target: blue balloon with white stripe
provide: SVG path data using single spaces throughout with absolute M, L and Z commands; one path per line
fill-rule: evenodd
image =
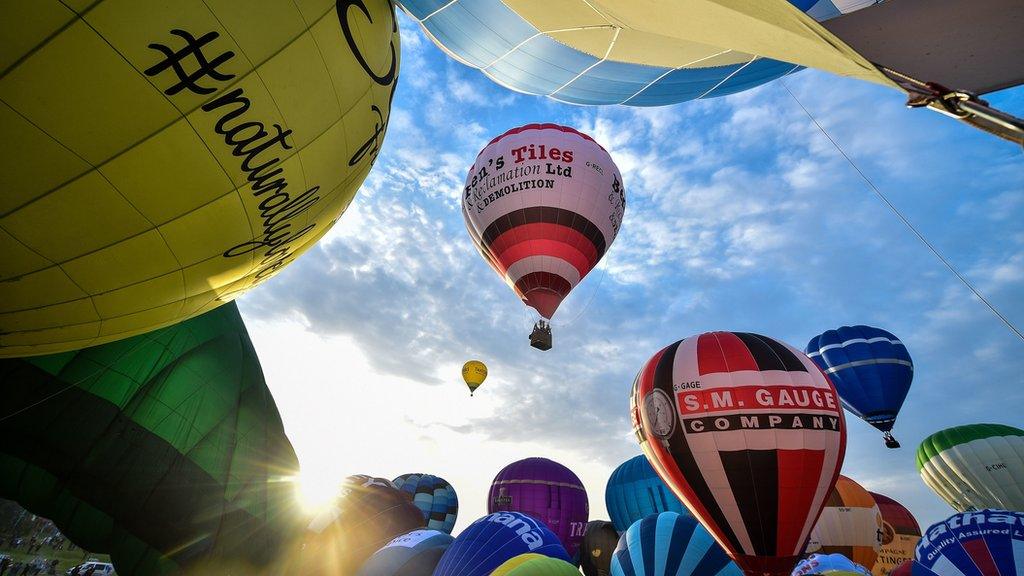
M 434 571 L 432 576 L 487 576 L 506 561 L 521 554 L 534 553 L 569 562 L 570 558 L 558 537 L 540 520 L 518 512 L 496 512 L 479 519 L 463 530 L 445 552 Z
M 422 512 L 427 523 L 427 528 L 451 534 L 457 518 L 458 510 L 458 501 L 456 493 L 450 483 L 439 477 L 427 474 L 414 473 L 400 476 L 393 481 L 396 487 L 411 498 L 415 506 Z
M 636 522 L 621 536 L 617 547 L 613 554 L 611 569 L 612 576 L 743 576 L 742 571 L 716 542 L 708 531 L 693 517 L 672 512 L 663 512 L 648 516 Z
M 636 521 L 649 515 L 669 511 L 687 514 L 686 508 L 668 487 L 660 478 L 645 456 L 641 454 L 623 463 L 613 471 L 607 482 L 605 496 L 607 509 L 617 532 L 624 532 Z
M 956 514 L 941 522 L 934 524 L 925 531 L 915 550 L 915 560 L 912 564 L 910 573 L 915 576 L 1024 576 L 1024 512 L 990 509 Z
M 811 339 L 805 351 L 830 379 L 836 387 L 845 408 L 884 433 L 886 445 L 891 448 L 898 448 L 899 444 L 893 437 L 891 432 L 899 411 L 909 391 L 913 377 L 913 362 L 904 344 L 893 334 L 885 330 L 869 326 L 857 325 L 827 331 Z

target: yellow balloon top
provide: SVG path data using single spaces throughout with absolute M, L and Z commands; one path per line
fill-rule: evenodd
M 505 562 L 493 571 L 490 576 L 579 576 L 579 572 L 576 567 L 562 560 L 534 553 L 528 553 L 516 556 Z
M 483 362 L 476 360 L 470 360 L 464 364 L 462 371 L 463 377 L 472 394 L 484 381 L 489 373 L 486 366 Z

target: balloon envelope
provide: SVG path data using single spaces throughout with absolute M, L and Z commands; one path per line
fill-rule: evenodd
M 598 263 L 617 235 L 625 209 L 625 194 L 620 174 L 608 152 L 590 137 L 574 129 L 553 124 L 529 124 L 511 130 L 493 139 L 479 154 L 467 177 L 462 201 L 463 216 L 471 238 L 489 264 L 513 289 L 519 298 L 549 320 L 565 297 Z
M 479 519 L 466 528 L 455 540 L 442 557 L 434 572 L 433 576 L 487 576 L 508 560 L 521 554 L 534 553 L 569 562 L 570 558 L 556 535 L 548 529 L 544 523 L 525 514 L 514 512 L 497 512 Z
M 781 342 L 751 333 L 713 332 L 681 340 L 656 353 L 641 369 L 633 385 L 631 408 L 634 430 L 643 450 L 659 474 L 744 571 L 761 574 L 789 574 L 801 554 L 812 527 L 840 470 L 845 450 L 845 422 L 836 391 L 815 364 L 801 352 Z
M 944 521 L 934 524 L 925 531 L 915 553 L 916 562 L 912 569 L 914 575 L 933 576 L 1019 576 L 1024 565 L 1024 513 L 1001 510 L 986 509 L 981 511 L 956 514 Z
M 398 536 L 372 555 L 360 569 L 358 576 L 421 576 L 431 574 L 444 553 L 454 540 L 449 534 L 430 529 L 420 529 Z
M 3 193 L 0 206 L 0 357 L 36 355 L 77 349 L 140 334 L 211 310 L 280 271 L 325 234 L 348 206 L 370 169 L 382 143 L 398 72 L 399 35 L 391 2 L 269 1 L 257 13 L 244 3 L 193 2 L 174 5 L 149 0 L 75 5 L 57 2 L 10 4 L 2 11 L 9 39 L 2 51 L 0 138 L 19 145 L 6 149 L 0 164 Z
M 458 499 L 454 488 L 446 481 L 439 477 L 427 474 L 408 474 L 397 477 L 393 482 L 397 488 L 412 498 L 414 504 L 422 512 L 427 523 L 426 528 L 451 534 L 457 518 L 458 510 Z
M 623 532 L 636 521 L 646 516 L 666 511 L 673 511 L 679 513 L 687 513 L 684 505 L 660 478 L 645 456 L 640 454 L 618 466 L 609 477 L 605 492 L 606 506 L 617 531 Z
M 916 520 L 907 508 L 898 502 L 882 494 L 871 492 L 882 516 L 883 524 L 883 530 L 882 543 L 878 558 L 872 570 L 874 576 L 885 576 L 905 561 L 913 558 L 915 548 L 921 536 L 921 530 Z
M 881 513 L 874 499 L 868 491 L 850 478 L 840 475 L 813 530 L 807 550 L 811 552 L 820 551 L 824 554 L 840 554 L 870 570 L 875 566 L 881 546 L 884 533 Z
M 492 572 L 490 576 L 579 576 L 579 570 L 571 563 L 539 554 L 530 553 L 517 556 L 507 561 Z
M 51 519 L 70 540 L 87 550 L 109 554 L 119 574 L 166 573 L 223 556 L 254 565 L 269 562 L 300 525 L 291 482 L 284 481 L 298 473 L 298 464 L 237 307 L 232 303 L 182 323 L 143 335 L 72 352 L 21 359 L 0 359 L 0 387 L 4 392 L 0 415 L 0 497 L 14 499 L 34 513 Z
M 470 360 L 463 365 L 462 374 L 465 382 L 472 394 L 484 381 L 489 373 L 486 366 L 483 362 L 476 360 Z
M 668 512 L 648 516 L 636 522 L 621 536 L 612 561 L 611 574 L 615 576 L 739 576 L 743 573 L 713 538 L 692 516 Z
M 305 547 L 298 561 L 302 567 L 296 571 L 303 574 L 318 574 L 330 572 L 353 575 L 370 556 L 397 536 L 425 526 L 426 521 L 418 508 L 388 480 L 364 475 L 355 475 L 345 478 L 333 505 L 318 514 L 309 522 Z
M 619 538 L 619 534 L 611 522 L 597 520 L 588 522 L 579 555 L 580 565 L 585 576 L 608 576 L 610 572 L 611 559 Z
M 809 558 L 801 561 L 793 570 L 792 576 L 868 576 L 872 574 L 867 569 L 839 553 L 830 554 L 811 554 Z
M 924 482 L 937 494 L 958 511 L 963 511 L 993 508 L 1024 511 L 1024 430 L 999 424 L 974 424 L 945 429 L 926 438 L 917 449 L 917 468 Z
M 806 348 L 806 352 L 827 375 L 835 386 L 845 407 L 857 416 L 883 432 L 890 432 L 910 388 L 913 377 L 913 362 L 903 343 L 891 333 L 881 329 L 868 326 L 842 326 L 835 330 L 830 330 L 811 339 Z
M 590 504 L 587 500 L 587 492 L 579 478 L 573 471 L 552 460 L 545 458 L 527 458 L 505 466 L 494 478 L 487 496 L 487 512 L 522 512 L 542 521 L 559 539 L 571 558 L 576 558 L 587 526 L 587 518 L 590 514 Z
M 666 14 L 666 7 L 619 0 L 560 6 L 558 11 L 523 0 L 403 0 L 399 3 L 436 44 L 457 60 L 479 70 L 496 82 L 514 90 L 576 104 L 622 104 L 638 106 L 666 105 L 694 99 L 722 96 L 749 89 L 799 69 L 793 64 L 745 54 L 738 43 L 741 38 L 778 39 L 769 22 L 770 15 L 763 8 L 752 20 L 757 32 L 732 28 L 734 22 L 750 23 L 744 16 L 707 3 L 690 3 L 676 13 Z M 869 5 L 874 2 L 790 0 L 791 4 L 820 20 Z M 671 20 L 675 25 L 672 35 L 650 33 L 622 16 L 638 16 L 642 11 Z M 714 40 L 725 42 L 717 45 L 702 33 L 699 40 L 680 29 L 692 21 L 715 31 Z

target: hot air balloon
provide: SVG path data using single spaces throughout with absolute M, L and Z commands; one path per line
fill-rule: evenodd
M 556 534 L 571 558 L 576 558 L 584 535 L 589 513 L 589 505 L 586 492 L 579 478 L 568 468 L 549 459 L 534 457 L 515 462 L 502 469 L 493 480 L 488 496 L 488 513 L 511 511 L 525 513 L 542 521 L 552 532 Z
M 619 535 L 612 522 L 596 520 L 588 522 L 582 543 L 579 556 L 581 568 L 585 576 L 609 576 L 612 554 L 617 545 Z
M 372 555 L 359 570 L 358 576 L 421 576 L 431 574 L 444 553 L 454 540 L 449 534 L 431 529 L 420 529 L 398 536 Z
M 385 0 L 268 1 L 256 12 L 247 4 L 193 2 L 173 5 L 148 0 L 135 2 L 27 3 L 4 7 L 6 29 L 19 31 L 3 45 L 0 96 L 3 102 L 2 139 L 19 144 L 5 149 L 1 169 L 4 191 L 0 211 L 0 357 L 35 355 L 78 349 L 140 334 L 211 310 L 277 273 L 322 237 L 350 204 L 381 148 L 398 74 L 399 34 L 391 3 Z
M 397 477 L 393 482 L 397 488 L 412 498 L 414 503 L 424 515 L 428 529 L 437 530 L 450 534 L 454 527 L 458 512 L 458 500 L 454 488 L 445 480 L 436 476 L 425 474 L 408 474 Z
M 535 553 L 568 562 L 570 559 L 558 538 L 544 523 L 525 514 L 514 512 L 498 512 L 486 516 L 475 521 L 458 536 L 442 557 L 432 576 L 488 576 L 506 561 L 522 554 Z
M 472 396 L 475 391 L 484 381 L 487 377 L 489 371 L 483 362 L 476 360 L 470 360 L 464 364 L 462 371 L 462 375 L 467 386 L 470 390 Z
M 870 576 L 871 572 L 862 566 L 852 561 L 842 554 L 834 553 L 832 554 L 811 554 L 809 558 L 801 561 L 792 572 L 792 576 Z
M 875 566 L 883 538 L 883 524 L 880 510 L 871 494 L 859 484 L 846 476 L 840 475 L 829 495 L 824 508 L 811 534 L 807 552 L 820 551 L 825 554 L 840 554 L 870 570 Z
M 811 339 L 806 348 L 807 354 L 829 377 L 835 386 L 845 407 L 857 416 L 883 432 L 887 448 L 898 448 L 899 444 L 891 434 L 897 415 L 908 393 L 913 377 L 913 363 L 903 343 L 888 331 L 873 327 L 860 325 L 840 327 L 836 330 L 830 330 Z
M 636 521 L 648 515 L 666 511 L 689 514 L 685 507 L 659 477 L 645 456 L 641 454 L 619 465 L 610 476 L 605 491 L 606 506 L 617 531 L 623 532 Z
M 749 89 L 801 69 L 797 65 L 747 54 L 702 41 L 678 40 L 679 28 L 698 16 L 707 27 L 707 14 L 695 14 L 700 8 L 691 7 L 677 21 L 672 41 L 663 36 L 650 36 L 629 25 L 622 25 L 621 12 L 634 12 L 627 2 L 592 2 L 586 10 L 564 5 L 559 11 L 538 9 L 524 2 L 500 2 L 421 0 L 400 0 L 400 4 L 434 42 L 459 62 L 478 69 L 495 82 L 514 90 L 575 104 L 623 104 L 635 106 L 658 106 L 702 98 L 722 96 Z M 794 6 L 821 20 L 868 5 L 873 2 L 789 0 Z
M 957 514 L 928 528 L 917 547 L 911 573 L 915 576 L 1019 576 L 1024 565 L 1024 513 L 1002 510 L 987 509 L 980 511 Z
M 648 459 L 665 481 L 737 563 L 749 574 L 789 575 L 837 477 L 845 454 L 846 428 L 837 392 L 821 371 L 805 354 L 777 340 L 750 333 L 715 332 L 687 338 L 658 351 L 641 369 L 634 382 L 630 405 L 634 431 Z
M 571 563 L 539 554 L 529 553 L 511 558 L 492 572 L 490 576 L 579 576 L 579 570 Z
M 512 288 L 525 304 L 535 309 L 541 317 L 530 340 L 535 347 L 545 350 L 550 348 L 550 320 L 565 297 L 598 263 L 617 235 L 625 209 L 625 193 L 620 174 L 608 152 L 590 137 L 574 129 L 553 124 L 530 124 L 510 130 L 495 138 L 480 152 L 467 177 L 462 200 L 463 216 L 471 238 L 487 262 Z
M 908 509 L 893 499 L 878 493 L 871 492 L 882 516 L 883 524 L 882 544 L 878 558 L 872 570 L 874 576 L 886 576 L 900 564 L 914 556 L 914 550 L 921 536 L 921 530 L 916 520 Z
M 389 480 L 363 475 L 355 475 L 345 478 L 332 505 L 315 515 L 308 524 L 302 555 L 296 559 L 298 566 L 291 567 L 288 574 L 355 574 L 368 558 L 394 538 L 425 526 L 426 522 L 421 512 Z
M 302 525 L 294 503 L 293 483 L 284 481 L 298 473 L 298 464 L 237 307 L 232 303 L 179 324 L 143 335 L 72 352 L 21 359 L 0 359 L 0 387 L 3 391 L 0 422 L 0 497 L 13 499 L 34 513 L 51 519 L 70 540 L 87 550 L 110 555 L 119 575 L 171 572 L 220 558 L 254 566 L 269 562 Z
M 611 570 L 612 576 L 741 576 L 741 571 L 703 526 L 691 516 L 670 512 L 649 515 L 634 523 L 621 537 L 613 555 Z
M 1024 511 L 1024 430 L 999 424 L 974 424 L 946 429 L 931 435 L 922 442 L 917 451 L 917 468 L 925 484 L 955 509 L 960 512 L 990 508 Z
M 559 5 L 557 11 L 544 3 L 521 0 L 400 0 L 400 5 L 446 53 L 510 89 L 576 104 L 616 104 L 652 106 L 730 94 L 755 87 L 806 66 L 899 89 L 909 95 L 908 106 L 944 109 L 953 117 L 1017 143 L 1024 141 L 1024 120 L 994 109 L 975 95 L 1020 85 L 1024 79 L 1015 67 L 1004 65 L 1019 56 L 1022 45 L 1014 27 L 1022 13 L 1017 0 L 978 0 L 970 6 L 956 2 L 845 0 L 761 0 L 757 2 L 706 0 L 667 3 L 654 0 L 590 0 Z

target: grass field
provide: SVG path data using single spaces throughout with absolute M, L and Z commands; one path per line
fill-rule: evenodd
M 0 555 L 10 555 L 15 562 L 29 562 L 37 556 L 50 560 L 55 559 L 59 559 L 57 573 L 62 576 L 69 569 L 88 560 L 94 560 L 102 562 L 109 562 L 109 557 L 105 555 L 89 553 L 77 548 L 73 551 L 63 550 L 53 550 L 45 546 L 38 553 L 32 554 L 25 554 L 24 548 L 18 549 L 0 549 Z M 3 576 L 11 576 L 11 572 L 9 571 Z

